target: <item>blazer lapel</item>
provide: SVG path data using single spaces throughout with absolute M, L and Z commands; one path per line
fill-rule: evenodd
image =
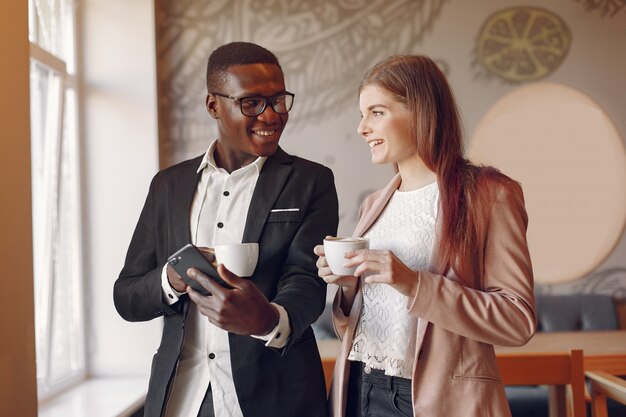
M 398 188 L 401 182 L 401 178 L 398 173 L 385 187 L 378 198 L 374 201 L 372 205 L 363 215 L 363 216 L 358 223 L 353 234 L 356 237 L 361 237 L 371 226 L 380 215 L 393 194 Z
M 248 211 L 242 242 L 247 242 L 251 243 L 258 242 L 262 231 L 270 212 L 284 185 L 292 169 L 291 164 L 292 158 L 279 147 L 274 155 L 270 156 L 265 162 L 259 176 Z
M 172 205 L 172 210 L 173 228 L 173 246 L 177 249 L 191 241 L 190 230 L 190 220 L 189 218 L 191 206 L 201 174 L 197 170 L 202 160 L 203 155 L 187 162 L 186 169 L 181 172 L 181 179 L 175 183 L 178 185 L 171 191 L 171 201 L 165 202 Z

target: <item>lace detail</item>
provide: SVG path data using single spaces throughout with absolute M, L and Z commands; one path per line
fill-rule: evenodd
M 383 370 L 387 375 L 411 378 L 415 352 L 415 343 L 418 319 L 407 314 L 408 298 L 387 284 L 364 284 L 363 289 L 363 305 L 350 354 L 348 359 L 362 362 L 371 368 Z M 415 271 L 428 268 L 433 246 L 439 196 L 437 182 L 416 190 L 407 192 L 396 191 L 379 218 L 365 236 L 370 239 L 370 248 L 390 250 L 411 269 Z

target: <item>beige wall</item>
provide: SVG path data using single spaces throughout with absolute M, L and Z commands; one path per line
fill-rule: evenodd
M 3 312 L 0 316 L 0 332 L 2 339 L 0 346 L 0 416 L 37 416 L 33 291 L 30 163 L 29 84 L 28 17 L 27 2 L 20 0 L 2 0 L 0 4 L 0 37 L 3 41 L 0 50 L 2 61 L 0 68 L 0 157 L 1 172 L 0 183 L 4 198 L 0 206 L 0 252 L 2 256 L 2 292 L 7 295 L 2 302 Z

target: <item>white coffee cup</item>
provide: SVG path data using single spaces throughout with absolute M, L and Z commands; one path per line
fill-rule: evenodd
M 348 268 L 343 266 L 347 261 L 347 260 L 344 256 L 346 252 L 361 249 L 367 249 L 369 246 L 369 240 L 365 238 L 347 237 L 334 237 L 324 239 L 324 250 L 326 259 L 333 274 L 338 275 L 353 275 L 357 266 Z
M 226 268 L 239 277 L 248 277 L 253 274 L 257 264 L 259 247 L 258 248 L 258 243 L 241 243 L 237 244 L 217 245 L 214 247 L 215 251 L 216 260 L 218 264 L 223 264 Z

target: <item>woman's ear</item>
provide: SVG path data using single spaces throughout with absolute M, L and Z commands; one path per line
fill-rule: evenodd
M 205 105 L 206 103 L 206 108 L 208 112 L 212 118 L 217 119 L 219 118 L 218 112 L 217 103 L 215 96 L 211 94 L 207 94 L 206 100 Z

